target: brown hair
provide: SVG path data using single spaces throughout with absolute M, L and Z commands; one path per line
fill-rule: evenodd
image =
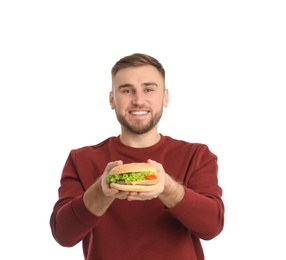
M 165 81 L 165 71 L 161 63 L 156 59 L 148 55 L 140 53 L 134 53 L 134 54 L 121 58 L 120 60 L 116 62 L 111 71 L 112 77 L 114 77 L 119 70 L 122 69 L 130 67 L 134 67 L 146 65 L 150 65 L 155 67 L 159 72 L 162 76 Z

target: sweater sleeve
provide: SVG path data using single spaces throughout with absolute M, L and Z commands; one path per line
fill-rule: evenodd
M 212 239 L 222 231 L 224 223 L 224 205 L 222 199 L 222 190 L 219 186 L 217 177 L 218 173 L 217 157 L 209 151 L 208 146 L 202 146 L 191 161 L 187 176 L 188 176 L 184 184 L 185 188 L 185 196 L 179 204 L 170 210 L 171 214 L 175 217 L 190 230 L 190 232 L 196 236 L 206 240 Z
M 74 165 L 74 159 L 71 152 L 68 158 L 64 167 L 62 174 L 61 180 L 61 184 L 59 190 L 59 198 L 54 207 L 50 219 L 50 224 L 53 235 L 55 239 L 60 245 L 69 247 L 73 246 L 82 240 L 100 220 L 100 218 L 93 215 L 84 205 L 83 200 L 84 189 L 81 182 L 76 169 Z

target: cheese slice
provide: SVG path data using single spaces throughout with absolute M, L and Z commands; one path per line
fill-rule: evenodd
M 138 184 L 139 183 L 143 181 L 130 181 L 131 184 L 134 185 Z

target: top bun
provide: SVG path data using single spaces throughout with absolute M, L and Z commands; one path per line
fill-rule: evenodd
M 147 172 L 145 171 L 152 172 L 157 172 L 156 168 L 152 165 L 150 163 L 146 163 L 140 162 L 142 163 L 135 163 L 135 162 L 133 163 L 123 164 L 115 167 L 111 169 L 111 170 L 109 173 L 110 175 L 126 173 L 133 172 Z

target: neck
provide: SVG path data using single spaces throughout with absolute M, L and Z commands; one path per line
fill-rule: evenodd
M 152 146 L 159 142 L 159 141 L 161 137 L 159 133 L 158 134 L 157 129 L 154 129 L 144 134 L 139 135 L 124 131 L 121 132 L 120 139 L 123 144 L 134 148 L 143 148 Z

